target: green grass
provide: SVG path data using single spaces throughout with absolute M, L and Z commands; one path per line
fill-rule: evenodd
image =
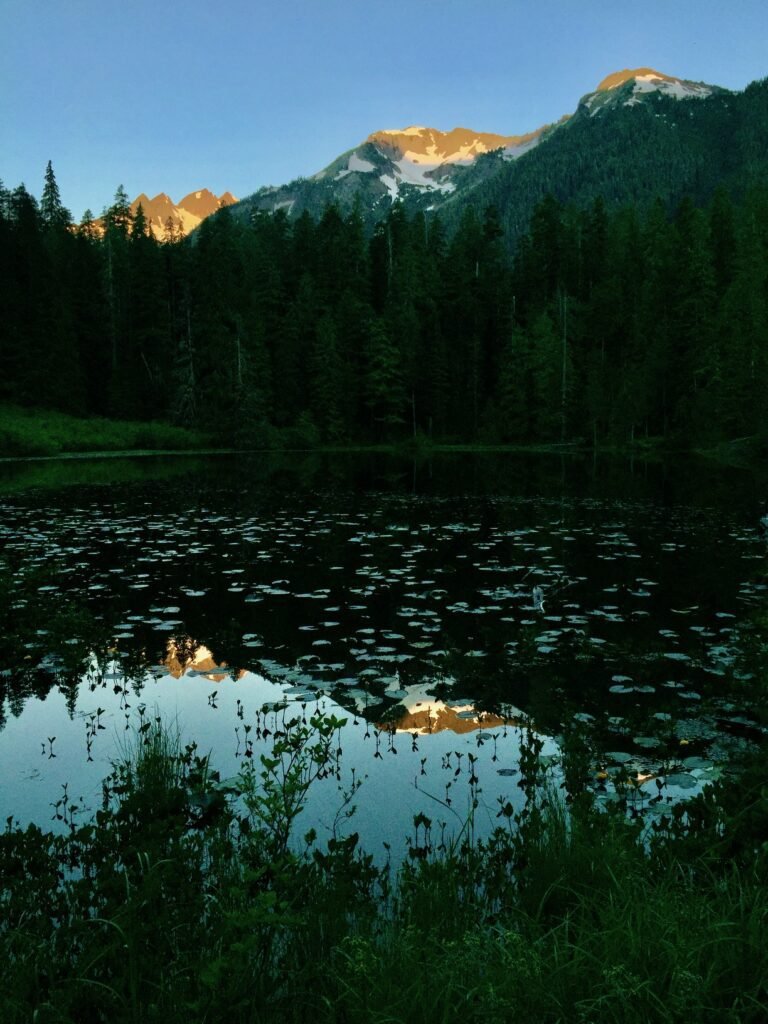
M 768 1013 L 768 894 L 766 890 L 768 799 L 760 760 L 745 770 L 740 786 L 716 784 L 650 835 L 621 813 L 600 813 L 578 783 L 569 803 L 520 769 L 528 801 L 522 813 L 502 812 L 499 829 L 488 840 L 443 850 L 434 844 L 429 820 L 419 815 L 404 867 L 394 876 L 359 850 L 354 832 L 319 849 L 314 837 L 290 834 L 308 788 L 317 774 L 335 768 L 338 721 L 320 716 L 289 720 L 274 734 L 271 755 L 248 765 L 237 779 L 221 783 L 207 760 L 151 719 L 142 721 L 132 745 L 105 784 L 104 805 L 92 823 L 78 825 L 65 801 L 56 804 L 65 832 L 57 836 L 10 826 L 0 838 L 0 954 L 3 964 L 0 1016 L 5 1024 L 78 1022 L 338 1022 L 358 1024 L 477 1022 L 608 1022 L 763 1023 Z
M 0 457 L 14 457 L 55 456 L 69 453 L 188 450 L 211 447 L 211 437 L 207 434 L 158 422 L 133 422 L 97 418 L 80 418 L 49 410 L 37 410 L 5 405 L 0 407 Z
M 196 431 L 162 422 L 121 421 L 101 417 L 81 418 L 50 410 L 32 409 L 5 404 L 0 406 L 0 458 L 27 458 L 106 453 L 120 454 L 233 450 L 232 445 L 242 451 L 312 451 L 328 453 L 372 453 L 393 454 L 405 457 L 425 457 L 441 453 L 486 453 L 584 455 L 594 451 L 589 441 L 516 444 L 486 443 L 456 443 L 434 440 L 422 434 L 398 442 L 322 444 L 316 430 L 300 426 L 280 429 L 266 426 L 238 438 L 224 438 L 215 432 Z M 705 450 L 667 445 L 662 438 L 639 438 L 632 444 L 600 443 L 596 451 L 608 455 L 634 456 L 652 460 L 667 454 L 691 452 L 729 464 L 742 465 L 757 463 L 765 447 L 752 438 Z
M 43 489 L 131 484 L 139 484 L 155 480 L 167 480 L 172 477 L 182 478 L 186 475 L 201 475 L 211 469 L 205 455 L 192 451 L 179 454 L 178 458 L 168 458 L 168 453 L 156 453 L 153 457 L 137 458 L 133 452 L 122 457 L 117 453 L 111 456 L 22 458 L 0 461 L 0 494 L 19 492 L 32 488 Z

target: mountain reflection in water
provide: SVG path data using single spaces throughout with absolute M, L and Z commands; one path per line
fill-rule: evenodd
M 0 615 L 5 641 L 0 657 L 0 776 L 11 781 L 0 791 L 0 812 L 44 824 L 64 781 L 93 808 L 100 778 L 141 715 L 163 717 L 215 758 L 222 773 L 238 771 L 263 704 L 279 715 L 324 706 L 349 719 L 343 739 L 345 765 L 368 777 L 357 801 L 359 816 L 382 835 L 389 819 L 400 832 L 427 801 L 466 812 L 468 795 L 459 793 L 468 752 L 479 760 L 485 828 L 494 825 L 494 799 L 513 791 L 521 722 L 531 722 L 546 744 L 545 759 L 557 756 L 557 738 L 576 721 L 591 736 L 597 781 L 620 769 L 638 781 L 674 778 L 691 792 L 762 728 L 748 700 L 741 663 L 752 621 L 765 605 L 766 547 L 756 528 L 754 481 L 735 472 L 652 467 L 601 476 L 575 461 L 510 457 L 440 459 L 407 467 L 393 459 L 300 460 L 301 472 L 285 458 L 254 463 L 196 460 L 151 483 L 130 474 L 111 484 L 8 491 L 0 500 Z M 338 792 L 325 787 L 312 812 L 330 822 Z

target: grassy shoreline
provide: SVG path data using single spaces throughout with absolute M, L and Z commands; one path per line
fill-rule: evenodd
M 215 435 L 161 422 L 122 421 L 103 418 L 82 418 L 52 411 L 0 405 L 0 463 L 84 459 L 194 455 L 201 456 L 235 454 L 250 455 L 267 453 L 376 454 L 421 458 L 442 454 L 533 454 L 571 456 L 604 456 L 659 461 L 669 457 L 695 457 L 737 468 L 759 468 L 765 461 L 765 444 L 756 437 L 736 439 L 707 447 L 671 443 L 662 438 L 643 438 L 626 444 L 606 443 L 595 445 L 581 441 L 517 444 L 434 442 L 422 435 L 396 443 L 297 444 L 295 432 L 271 431 L 263 446 L 234 447 L 217 443 Z
M 81 1024 L 195 1021 L 367 1024 L 534 1021 L 538 1024 L 662 1024 L 762 1024 L 768 1013 L 768 893 L 766 889 L 768 800 L 761 763 L 744 767 L 738 786 L 716 783 L 649 835 L 619 807 L 612 813 L 597 811 L 585 782 L 588 761 L 575 742 L 565 765 L 569 792 L 560 795 L 539 785 L 535 746 L 520 763 L 526 807 L 516 814 L 502 807 L 499 827 L 487 841 L 441 847 L 431 819 L 417 814 L 405 864 L 397 874 L 373 864 L 349 829 L 320 849 L 311 832 L 297 837 L 297 819 L 307 790 L 319 773 L 335 770 L 338 719 L 304 714 L 274 734 L 272 754 L 247 765 L 236 779 L 221 783 L 209 763 L 158 726 L 149 728 L 105 782 L 104 806 L 93 823 L 77 824 L 65 800 L 55 806 L 67 829 L 62 837 L 9 825 L 0 837 L 0 951 L 5 965 L 0 1010 L 5 1023 Z
M 148 448 L 81 451 L 63 451 L 57 454 L 43 455 L 0 455 L 0 464 L 26 463 L 61 462 L 87 460 L 129 458 L 145 458 L 179 456 L 197 456 L 239 454 L 238 449 L 217 448 L 213 447 L 203 448 L 190 447 L 192 448 Z
M 212 447 L 210 435 L 160 422 L 135 422 L 96 418 L 82 418 L 48 410 L 39 410 L 3 405 L 0 409 L 0 454 L 4 459 L 19 458 L 43 458 L 147 452 L 188 450 Z

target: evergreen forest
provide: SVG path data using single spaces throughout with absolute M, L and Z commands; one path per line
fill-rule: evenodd
M 741 192 L 717 189 L 708 200 L 615 205 L 598 197 L 583 205 L 563 203 L 548 193 L 537 203 L 526 232 L 511 252 L 496 206 L 467 207 L 449 230 L 438 214 L 408 213 L 400 203 L 370 232 L 359 214 L 329 206 L 318 219 L 254 212 L 246 223 L 223 210 L 186 239 L 154 240 L 140 207 L 134 215 L 121 187 L 98 230 L 89 211 L 74 228 L 49 163 L 39 202 L 24 186 L 0 190 L 0 403 L 117 419 L 160 420 L 206 430 L 223 444 L 245 447 L 399 443 L 413 437 L 444 443 L 511 444 L 551 443 L 624 444 L 647 436 L 686 446 L 768 434 L 768 187 L 754 183 Z

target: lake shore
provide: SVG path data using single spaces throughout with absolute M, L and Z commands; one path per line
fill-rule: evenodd
M 0 951 L 6 965 L 0 1019 L 58 1024 L 290 1021 L 360 1024 L 482 1022 L 763 1022 L 766 1015 L 766 869 L 764 544 L 756 534 L 752 475 L 692 459 L 666 463 L 544 455 L 473 451 L 414 454 L 224 457 L 56 458 L 4 464 L 2 474 L 62 490 L 11 496 L 3 502 L 6 551 L 0 617 L 4 637 L 6 819 L 0 843 Z M 516 731 L 472 729 L 480 711 L 514 698 L 536 724 L 518 754 Z M 426 705 L 461 729 L 420 735 Z M 313 818 L 311 796 L 301 817 L 295 813 L 304 796 L 326 785 L 334 798 Z M 324 736 L 314 709 L 351 721 Z M 422 801 L 395 824 L 387 798 L 402 812 L 406 790 Z M 107 757 L 109 736 L 130 737 L 129 706 L 138 736 Z M 476 809 L 458 793 L 464 778 L 483 792 Z M 187 727 L 179 743 L 154 723 L 179 721 Z M 550 589 L 546 609 L 533 607 L 533 581 Z M 96 775 L 87 790 L 76 774 L 81 762 Z M 333 691 L 345 704 L 315 701 L 318 690 Z M 404 731 L 390 734 L 398 703 Z M 350 790 L 350 767 L 364 787 Z
M 603 442 L 596 445 L 582 440 L 540 443 L 463 443 L 434 441 L 424 435 L 394 443 L 301 444 L 291 431 L 271 431 L 266 444 L 235 447 L 218 443 L 213 432 L 180 427 L 164 422 L 137 422 L 98 418 L 82 418 L 47 410 L 37 410 L 5 405 L 0 407 L 0 463 L 129 457 L 143 458 L 165 456 L 253 455 L 266 453 L 325 454 L 384 454 L 423 459 L 440 454 L 544 454 L 566 456 L 607 456 L 655 461 L 666 458 L 696 456 L 728 466 L 758 469 L 764 461 L 765 445 L 758 437 L 740 438 L 705 447 L 688 445 L 662 438 L 643 438 L 628 443 Z
M 312 832 L 297 836 L 302 801 L 315 778 L 334 764 L 334 719 L 298 719 L 274 739 L 273 754 L 222 784 L 210 763 L 159 726 L 148 728 L 105 782 L 104 806 L 93 822 L 79 823 L 65 798 L 54 805 L 67 830 L 63 836 L 9 825 L 0 837 L 0 895 L 4 906 L 0 943 L 6 968 L 0 1007 L 6 1024 L 28 1021 L 212 1021 L 432 1022 L 527 1020 L 541 1022 L 762 1022 L 768 1010 L 768 951 L 763 940 L 768 901 L 763 881 L 768 851 L 763 840 L 768 812 L 759 757 L 742 764 L 738 776 L 708 789 L 649 830 L 620 804 L 608 813 L 597 811 L 588 786 L 589 754 L 577 735 L 567 747 L 567 794 L 541 788 L 533 754 L 519 782 L 527 798 L 522 811 L 501 807 L 497 831 L 484 842 L 442 843 L 436 821 L 418 814 L 400 871 L 377 867 L 358 843 L 353 819 L 323 848 Z
M 163 422 L 122 421 L 104 418 L 84 418 L 53 411 L 6 405 L 0 405 L 0 455 L 3 459 L 16 458 L 42 458 L 154 452 L 159 451 L 176 452 L 211 448 L 211 437 L 207 432 L 190 430 Z

